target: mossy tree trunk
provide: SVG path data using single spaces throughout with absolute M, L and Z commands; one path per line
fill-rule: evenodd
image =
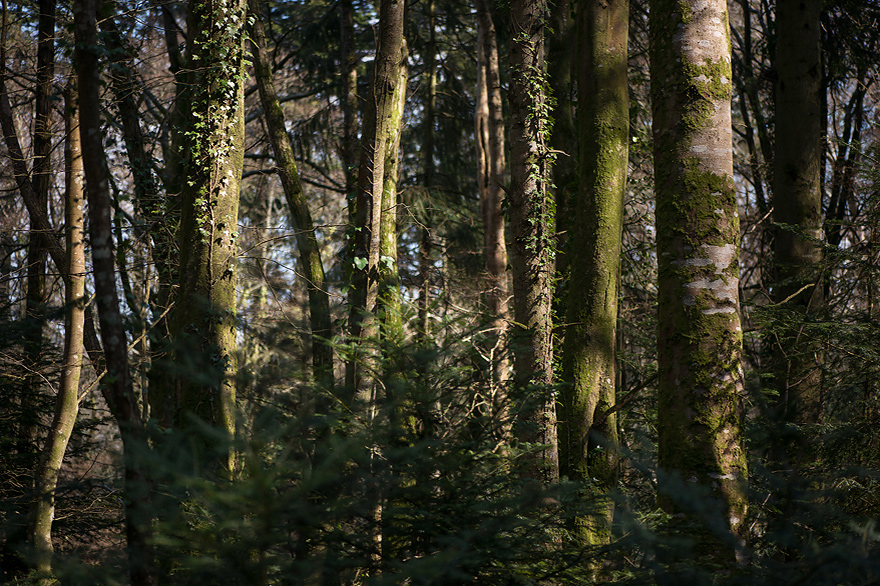
M 177 383 L 174 424 L 184 428 L 191 427 L 193 415 L 231 436 L 235 433 L 236 298 L 237 230 L 240 183 L 244 153 L 243 66 L 246 8 L 245 0 L 217 0 L 210 2 L 194 2 L 189 4 L 187 61 L 190 65 L 185 99 L 188 105 L 183 127 L 186 156 L 181 196 L 180 257 L 180 286 L 172 325 L 177 365 L 182 371 Z M 206 469 L 229 475 L 233 470 L 233 454 L 222 455 L 212 446 L 206 446 Z
M 551 482 L 558 478 L 558 456 L 552 366 L 552 324 L 551 317 L 554 234 L 554 205 L 549 190 L 553 154 L 547 143 L 552 125 L 544 49 L 544 36 L 548 13 L 546 0 L 513 0 L 510 9 L 511 36 L 510 55 L 511 79 L 509 92 L 511 177 L 509 193 L 511 230 L 510 244 L 515 323 L 512 345 L 517 392 L 524 392 L 523 400 L 516 417 L 515 433 L 520 443 L 541 445 L 526 462 L 523 472 L 526 477 Z
M 353 398 L 365 405 L 373 404 L 374 383 L 378 368 L 379 323 L 376 318 L 379 302 L 379 290 L 382 277 L 382 255 L 381 251 L 382 215 L 385 208 L 384 195 L 389 146 L 393 141 L 401 118 L 395 115 L 400 97 L 396 90 L 401 80 L 400 70 L 404 56 L 403 26 L 405 4 L 403 0 L 381 0 L 378 39 L 371 94 L 368 99 L 362 139 L 356 196 L 354 203 L 353 230 L 351 253 L 351 287 L 350 328 L 351 338 L 356 348 L 355 354 L 347 365 L 346 385 Z
M 624 192 L 628 167 L 629 112 L 627 60 L 629 0 L 613 0 L 606 3 L 584 3 L 578 6 L 577 25 L 578 93 L 581 97 L 578 106 L 579 138 L 578 187 L 570 236 L 568 310 L 563 352 L 564 382 L 559 425 L 561 471 L 572 479 L 589 484 L 603 501 L 596 516 L 577 519 L 579 535 L 590 544 L 609 543 L 614 504 L 608 496 L 617 483 L 617 417 L 612 411 L 616 402 L 616 343 Z
M 493 410 L 501 425 L 502 435 L 508 435 L 509 408 L 507 394 L 510 364 L 506 337 L 510 315 L 508 302 L 509 288 L 507 247 L 505 237 L 505 217 L 502 209 L 503 193 L 506 177 L 506 162 L 503 109 L 497 39 L 488 0 L 477 0 L 478 56 L 477 104 L 475 114 L 475 137 L 478 171 L 478 184 L 484 233 L 487 281 L 486 305 L 494 335 L 491 357 L 493 361 L 491 387 Z
M 266 50 L 266 37 L 260 17 L 259 3 L 255 0 L 250 0 L 250 9 L 255 18 L 252 28 L 254 52 L 254 69 L 265 117 L 268 134 L 288 206 L 292 226 L 295 231 L 301 269 L 305 279 L 308 293 L 312 359 L 315 382 L 332 387 L 333 367 L 332 330 L 329 297 L 325 282 L 325 274 L 311 214 L 299 175 L 290 138 L 286 131 L 285 118 L 275 87 L 270 60 Z
M 731 68 L 726 3 L 722 0 L 700 1 L 652 0 L 650 42 L 659 286 L 658 330 L 659 395 L 658 410 L 659 464 L 666 473 L 681 476 L 686 483 L 697 485 L 708 488 L 717 504 L 718 519 L 690 519 L 696 523 L 717 521 L 735 536 L 743 537 L 746 527 L 746 459 L 742 425 L 742 337 L 738 291 L 739 223 L 733 176 L 731 114 Z M 697 538 L 708 559 L 733 560 L 733 554 L 697 533 Z M 666 505 L 679 514 L 684 510 L 667 492 Z
M 783 420 L 800 424 L 820 422 L 822 413 L 821 364 L 823 360 L 821 348 L 803 333 L 804 316 L 818 312 L 824 303 L 821 276 L 823 227 L 820 182 L 820 171 L 824 125 L 821 106 L 822 72 L 820 56 L 822 0 L 778 0 L 776 7 L 777 39 L 776 44 L 776 70 L 778 74 L 775 100 L 775 147 L 773 189 L 773 219 L 775 224 L 774 259 L 776 270 L 775 301 L 792 311 L 782 328 L 774 359 L 779 414 Z
M 69 274 L 64 275 L 66 311 L 63 366 L 53 417 L 35 480 L 36 500 L 32 506 L 30 523 L 31 531 L 30 540 L 37 554 L 35 568 L 45 580 L 49 578 L 53 549 L 51 532 L 54 515 L 55 491 L 65 452 L 77 418 L 79 385 L 84 357 L 83 353 L 85 314 L 85 259 L 83 170 L 76 99 L 76 84 L 71 81 L 65 91 L 65 167 L 66 171 L 65 226 Z
M 426 82 L 425 112 L 423 120 L 424 128 L 424 140 L 422 146 L 422 160 L 424 176 L 423 182 L 424 186 L 425 214 L 421 221 L 423 225 L 419 229 L 419 284 L 417 337 L 420 345 L 427 345 L 430 339 L 429 332 L 429 312 L 433 269 L 432 212 L 434 194 L 435 170 L 435 139 L 437 76 L 436 58 L 437 54 L 435 4 L 434 0 L 428 0 L 425 8 L 429 31 L 429 37 L 424 58 Z

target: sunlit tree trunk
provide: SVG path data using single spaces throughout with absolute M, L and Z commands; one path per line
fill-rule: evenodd
M 609 543 L 614 504 L 608 497 L 617 482 L 617 417 L 612 411 L 616 402 L 616 343 L 624 192 L 628 167 L 629 112 L 627 64 L 629 0 L 613 0 L 607 3 L 584 2 L 578 6 L 578 110 L 580 153 L 578 164 L 579 180 L 569 241 L 570 281 L 568 295 L 569 302 L 563 352 L 564 381 L 559 424 L 561 471 L 572 479 L 590 484 L 603 501 L 597 516 L 577 519 L 579 534 L 588 543 Z
M 797 423 L 818 423 L 822 418 L 821 368 L 823 350 L 802 333 L 804 315 L 816 313 L 824 303 L 821 276 L 823 227 L 820 176 L 824 122 L 821 105 L 822 68 L 820 61 L 820 28 L 821 0 L 779 0 L 776 5 L 776 69 L 778 76 L 776 90 L 774 175 L 773 180 L 773 219 L 776 225 L 774 248 L 777 282 L 774 291 L 775 301 L 792 310 L 791 323 L 783 324 L 775 359 L 775 370 L 780 415 L 785 420 Z
M 257 0 L 250 0 L 250 9 L 255 19 L 252 26 L 254 53 L 254 69 L 265 116 L 267 129 L 290 214 L 291 224 L 295 231 L 301 269 L 306 282 L 309 299 L 309 312 L 311 332 L 311 349 L 315 381 L 332 386 L 333 366 L 333 351 L 330 342 L 332 331 L 329 303 L 329 293 L 326 288 L 323 264 L 307 199 L 303 190 L 294 156 L 292 144 L 286 130 L 284 114 L 277 96 L 270 61 L 266 51 L 266 37 L 260 17 L 259 6 Z
M 377 48 L 371 95 L 368 100 L 362 140 L 355 204 L 353 245 L 351 249 L 352 274 L 351 281 L 351 307 L 350 322 L 351 338 L 357 348 L 355 355 L 347 364 L 346 385 L 356 400 L 365 405 L 372 404 L 378 364 L 377 348 L 379 329 L 376 314 L 378 307 L 381 272 L 381 240 L 387 153 L 397 131 L 395 127 L 401 121 L 395 114 L 399 98 L 396 89 L 400 81 L 400 69 L 404 55 L 403 27 L 404 15 L 404 0 L 383 0 L 381 4 Z
M 730 49 L 726 4 L 723 0 L 699 1 L 652 0 L 650 47 L 659 284 L 658 333 L 659 398 L 658 407 L 659 463 L 664 471 L 708 488 L 720 506 L 712 510 L 716 521 L 740 538 L 745 532 L 747 470 L 742 423 L 743 372 L 739 296 L 739 224 L 736 196 L 733 182 Z M 733 560 L 732 552 L 716 542 L 697 537 L 707 559 Z M 665 504 L 679 513 L 684 509 L 669 496 Z
M 178 367 L 184 369 L 177 386 L 177 424 L 187 428 L 193 415 L 231 436 L 235 428 L 236 301 L 237 230 L 240 183 L 244 152 L 243 66 L 246 8 L 245 0 L 220 0 L 210 3 L 193 3 L 189 5 L 187 62 L 191 64 L 188 79 L 187 112 L 183 122 L 186 158 L 181 192 L 180 261 L 180 285 L 172 327 Z M 234 467 L 232 452 L 224 462 L 208 462 L 207 468 L 223 474 L 232 474 Z
M 488 0 L 477 0 L 478 58 L 477 102 L 475 116 L 475 142 L 477 150 L 478 183 L 484 232 L 484 243 L 486 258 L 487 286 L 486 303 L 494 334 L 492 353 L 492 399 L 494 412 L 502 423 L 503 434 L 507 435 L 509 414 L 507 394 L 510 365 L 506 337 L 510 315 L 508 303 L 509 289 L 507 268 L 508 260 L 505 232 L 505 218 L 502 212 L 506 167 L 503 109 L 497 39 Z
M 83 360 L 85 289 L 84 211 L 83 172 L 76 101 L 76 83 L 70 83 L 65 92 L 65 125 L 67 141 L 65 147 L 66 176 L 65 226 L 69 273 L 64 275 L 66 316 L 62 375 L 58 390 L 53 420 L 50 426 L 35 482 L 37 500 L 32 507 L 31 532 L 30 539 L 37 553 L 35 569 L 48 580 L 53 550 L 51 533 L 54 514 L 55 492 L 62 462 L 77 417 L 79 384 Z
M 518 392 L 524 392 L 522 406 L 517 414 L 516 435 L 521 442 L 542 445 L 527 461 L 523 471 L 525 476 L 549 482 L 558 478 L 558 453 L 556 439 L 556 419 L 552 369 L 552 325 L 551 316 L 554 233 L 554 208 L 549 190 L 552 156 L 547 142 L 552 125 L 544 51 L 544 34 L 547 17 L 546 0 L 513 0 L 510 11 L 511 35 L 510 55 L 511 79 L 509 91 L 511 178 L 509 193 L 511 230 L 510 242 L 515 322 L 513 345 L 515 380 Z

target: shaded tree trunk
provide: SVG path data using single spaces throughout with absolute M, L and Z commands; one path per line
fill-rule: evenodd
M 98 55 L 96 18 L 97 4 L 94 0 L 84 0 L 74 5 L 74 16 L 76 47 L 75 56 L 79 89 L 80 130 L 89 214 L 89 233 L 92 251 L 95 290 L 107 373 L 105 395 L 119 425 L 124 453 L 124 486 L 126 517 L 126 532 L 131 580 L 134 586 L 153 586 L 156 582 L 151 542 L 152 517 L 148 487 L 140 459 L 147 449 L 143 425 L 131 382 L 127 352 L 127 340 L 119 308 L 112 236 L 111 202 L 109 190 L 109 173 L 104 155 L 103 135 L 101 131 L 100 78 Z
M 516 436 L 522 442 L 543 446 L 526 462 L 524 476 L 549 482 L 558 478 L 558 454 L 556 438 L 556 420 L 552 370 L 552 328 L 551 315 L 554 235 L 554 208 L 549 191 L 552 157 L 547 141 L 552 127 L 544 53 L 544 32 L 547 15 L 546 0 L 513 0 L 510 14 L 511 31 L 510 62 L 512 76 L 509 90 L 511 178 L 509 194 L 512 239 L 510 243 L 515 323 L 513 346 L 515 381 L 518 392 L 524 392 L 522 405 L 517 415 Z
M 665 472 L 708 488 L 719 506 L 712 511 L 721 527 L 727 526 L 734 536 L 744 537 L 747 500 L 745 488 L 747 477 L 745 447 L 743 443 L 741 394 L 743 390 L 742 337 L 738 291 L 739 221 L 733 179 L 731 116 L 730 112 L 731 76 L 726 2 L 719 0 L 708 2 L 653 0 L 650 5 L 651 23 L 650 47 L 659 284 L 658 332 L 659 396 L 658 408 L 659 464 Z M 708 537 L 708 530 L 697 531 L 698 550 L 709 560 L 733 561 L 733 553 Z M 675 511 L 686 510 L 667 493 L 665 505 Z M 714 522 L 692 518 L 692 523 Z
M 795 314 L 781 333 L 774 363 L 780 415 L 785 420 L 797 423 L 818 423 L 821 419 L 822 408 L 821 383 L 821 348 L 803 334 L 803 316 L 816 313 L 824 303 L 821 273 L 823 236 L 820 179 L 824 119 L 821 112 L 822 67 L 820 61 L 820 16 L 823 2 L 816 0 L 778 0 L 776 7 L 777 38 L 776 47 L 776 127 L 773 187 L 773 219 L 776 226 L 774 248 L 777 282 L 774 292 L 775 302 L 784 304 Z
M 572 479 L 592 485 L 603 503 L 596 516 L 577 519 L 578 533 L 589 544 L 609 543 L 614 504 L 609 497 L 617 482 L 617 418 L 613 410 L 616 403 L 616 345 L 624 196 L 628 167 L 629 111 L 627 60 L 629 1 L 617 0 L 606 3 L 583 3 L 578 9 L 578 113 L 580 146 L 578 191 L 569 241 L 570 281 L 568 293 L 568 310 L 563 352 L 564 381 L 559 426 L 561 471 Z

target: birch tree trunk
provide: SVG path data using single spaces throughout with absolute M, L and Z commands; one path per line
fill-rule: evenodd
M 659 284 L 659 401 L 658 405 L 659 463 L 662 470 L 708 488 L 719 506 L 713 510 L 720 517 L 716 521 L 741 538 L 745 532 L 747 470 L 742 424 L 742 337 L 738 291 L 739 223 L 733 176 L 731 116 L 731 72 L 727 9 L 725 0 L 695 1 L 652 0 L 650 46 Z M 710 559 L 733 560 L 733 553 L 700 533 L 699 548 Z M 668 496 L 665 505 L 678 513 L 683 510 Z
M 561 470 L 572 479 L 590 484 L 601 500 L 601 509 L 596 516 L 577 519 L 578 531 L 586 543 L 600 544 L 609 543 L 614 503 L 607 497 L 617 483 L 617 419 L 613 411 L 616 401 L 616 345 L 624 194 L 628 167 L 629 110 L 627 64 L 629 0 L 613 0 L 606 3 L 587 2 L 578 5 L 578 62 L 579 180 L 569 241 L 570 281 L 568 293 L 569 302 L 563 352 L 564 382 L 559 426 Z
M 518 441 L 540 446 L 523 468 L 525 477 L 551 482 L 558 478 L 558 453 L 556 437 L 556 419 L 552 369 L 552 328 L 551 315 L 554 235 L 554 207 L 549 191 L 552 157 L 547 142 L 552 126 L 544 50 L 544 30 L 547 17 L 546 0 L 512 0 L 510 18 L 512 39 L 510 49 L 511 82 L 509 91 L 511 176 L 509 195 L 512 239 L 510 243 L 515 323 L 513 346 L 515 385 L 524 398 L 517 415 L 516 432 Z

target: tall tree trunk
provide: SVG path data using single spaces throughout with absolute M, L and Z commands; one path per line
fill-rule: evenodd
M 569 302 L 563 352 L 564 382 L 560 418 L 560 456 L 562 473 L 577 481 L 591 483 L 603 503 L 597 515 L 577 520 L 579 533 L 587 543 L 609 543 L 614 504 L 608 496 L 617 483 L 617 419 L 613 411 L 616 401 L 616 344 L 624 196 L 628 167 L 629 112 L 627 61 L 629 0 L 614 0 L 607 3 L 586 2 L 578 6 L 578 66 L 579 176 L 575 215 L 569 238 L 570 282 L 568 293 Z
M 519 441 L 543 446 L 525 463 L 524 476 L 549 482 L 558 478 L 558 457 L 552 367 L 551 287 L 554 270 L 554 209 L 549 191 L 553 156 L 547 142 L 552 126 L 544 53 L 544 33 L 547 16 L 547 0 L 512 0 L 510 14 L 511 31 L 510 62 L 512 75 L 509 89 L 511 176 L 509 195 L 512 240 L 511 245 L 515 327 L 513 343 L 515 382 L 518 391 L 524 391 L 523 405 L 517 415 L 516 433 Z
M 383 324 L 383 338 L 387 344 L 398 345 L 402 343 L 404 336 L 404 326 L 402 314 L 402 300 L 398 267 L 398 234 L 397 230 L 399 157 L 400 140 L 408 79 L 408 68 L 406 62 L 407 47 L 404 39 L 401 50 L 400 65 L 392 99 L 392 116 L 389 122 L 391 130 L 384 153 L 385 161 L 384 183 L 380 229 L 379 300 Z
M 296 233 L 301 268 L 307 285 L 311 334 L 311 349 L 315 381 L 332 387 L 333 367 L 333 350 L 330 342 L 332 331 L 328 292 L 326 288 L 324 269 L 309 207 L 299 176 L 291 142 L 286 130 L 284 114 L 277 96 L 270 63 L 265 46 L 266 40 L 257 0 L 250 0 L 250 9 L 255 19 L 252 27 L 255 63 L 254 69 L 262 103 L 268 132 L 289 210 L 291 222 Z
M 80 132 L 89 211 L 89 230 L 92 252 L 95 287 L 107 375 L 105 383 L 108 402 L 119 424 L 124 454 L 125 477 L 126 529 L 131 579 L 134 586 L 151 586 L 156 584 L 151 545 L 151 515 L 148 485 L 139 459 L 147 449 L 143 425 L 131 382 L 127 352 L 127 341 L 117 295 L 112 235 L 111 202 L 109 190 L 109 173 L 104 155 L 103 135 L 101 131 L 100 74 L 98 55 L 96 16 L 97 4 L 94 0 L 84 0 L 74 5 L 74 16 L 76 47 L 75 56 L 79 88 Z
M 65 146 L 66 190 L 65 204 L 66 234 L 69 274 L 65 275 L 65 303 L 67 310 L 63 359 L 64 363 L 57 396 L 53 420 L 50 426 L 35 483 L 37 499 L 32 507 L 31 534 L 30 539 L 37 553 L 35 568 L 47 581 L 51 570 L 51 561 L 53 550 L 51 533 L 54 514 L 55 492 L 64 455 L 77 417 L 79 384 L 83 360 L 85 312 L 85 262 L 83 168 L 82 164 L 78 117 L 76 106 L 77 96 L 75 83 L 71 81 L 65 91 L 65 125 L 67 141 Z
M 477 0 L 478 56 L 477 105 L 475 115 L 475 140 L 477 152 L 478 182 L 484 233 L 487 279 L 487 308 L 494 334 L 492 357 L 492 396 L 494 414 L 502 424 L 502 435 L 507 436 L 509 431 L 509 408 L 507 394 L 510 370 L 507 334 L 510 315 L 508 304 L 509 289 L 507 269 L 508 259 L 505 237 L 505 221 L 502 206 L 506 167 L 503 109 L 497 39 L 488 0 Z
M 26 328 L 24 345 L 29 372 L 22 397 L 22 415 L 19 430 L 19 448 L 22 453 L 34 453 L 37 421 L 36 400 L 42 385 L 43 375 L 42 371 L 43 335 L 45 321 L 47 241 L 36 225 L 37 219 L 31 217 L 27 255 L 27 288 L 25 318 Z M 33 152 L 32 181 L 38 204 L 43 212 L 48 212 L 49 193 L 53 177 L 50 158 L 54 133 L 51 127 L 51 101 L 54 79 L 54 49 L 56 0 L 40 0 L 38 7 L 39 12 L 38 31 L 35 113 L 33 136 Z
M 822 260 L 822 216 L 820 176 L 824 122 L 821 112 L 822 67 L 820 61 L 820 30 L 821 0 L 778 0 L 776 7 L 777 39 L 776 44 L 776 69 L 777 73 L 773 208 L 773 219 L 776 226 L 774 256 L 777 273 L 774 301 L 784 304 L 798 316 L 790 326 L 783 329 L 775 359 L 775 371 L 780 414 L 784 420 L 800 424 L 820 422 L 822 413 L 821 378 L 821 347 L 803 339 L 801 315 L 815 314 L 823 305 L 823 291 L 820 272 Z
M 652 0 L 650 46 L 659 284 L 658 330 L 659 396 L 658 410 L 659 464 L 664 471 L 709 488 L 721 505 L 717 522 L 739 537 L 745 534 L 746 491 L 746 456 L 743 442 L 741 394 L 743 390 L 742 337 L 738 291 L 739 222 L 733 176 L 731 114 L 731 72 L 726 3 L 722 0 L 701 1 Z M 699 547 L 708 559 L 733 560 L 732 553 L 711 540 L 699 538 Z M 666 505 L 681 512 L 676 503 L 668 499 Z
M 381 268 L 380 242 L 388 144 L 394 140 L 396 103 L 404 46 L 403 38 L 404 0 L 382 0 L 380 8 L 379 34 L 371 94 L 368 101 L 362 141 L 353 222 L 355 229 L 351 258 L 353 264 L 350 327 L 352 340 L 357 346 L 357 353 L 347 366 L 346 385 L 355 398 L 365 404 L 371 404 L 375 378 L 378 368 L 376 347 L 379 331 L 375 313 L 377 309 Z
M 189 4 L 187 62 L 191 64 L 188 78 L 187 111 L 184 119 L 186 160 L 182 185 L 180 238 L 181 242 L 180 285 L 172 327 L 178 367 L 185 369 L 177 388 L 177 425 L 194 430 L 190 418 L 194 416 L 215 427 L 230 439 L 235 434 L 236 296 L 236 282 L 239 196 L 244 153 L 244 93 L 243 88 L 245 0 L 219 0 L 211 3 L 193 3 Z M 224 475 L 233 475 L 234 456 L 229 447 L 211 445 L 215 440 L 203 439 L 207 470 Z
M 341 77 L 343 81 L 340 96 L 343 114 L 343 131 L 340 152 L 345 174 L 346 197 L 348 201 L 350 211 L 353 211 L 357 184 L 357 153 L 358 149 L 357 136 L 358 121 L 357 116 L 358 107 L 357 98 L 357 56 L 354 37 L 354 13 L 352 0 L 340 0 L 339 4 L 341 27 L 341 38 L 340 42 L 341 58 L 343 69 Z
M 433 245 L 431 231 L 433 225 L 432 212 L 434 198 L 435 166 L 434 162 L 435 150 L 436 101 L 437 83 L 436 60 L 437 47 L 436 42 L 435 0 L 428 0 L 426 8 L 429 31 L 429 37 L 425 56 L 426 96 L 423 123 L 425 128 L 422 149 L 424 180 L 425 215 L 422 221 L 423 225 L 419 229 L 419 278 L 418 323 L 417 334 L 420 343 L 424 345 L 429 341 L 429 313 L 433 267 Z

